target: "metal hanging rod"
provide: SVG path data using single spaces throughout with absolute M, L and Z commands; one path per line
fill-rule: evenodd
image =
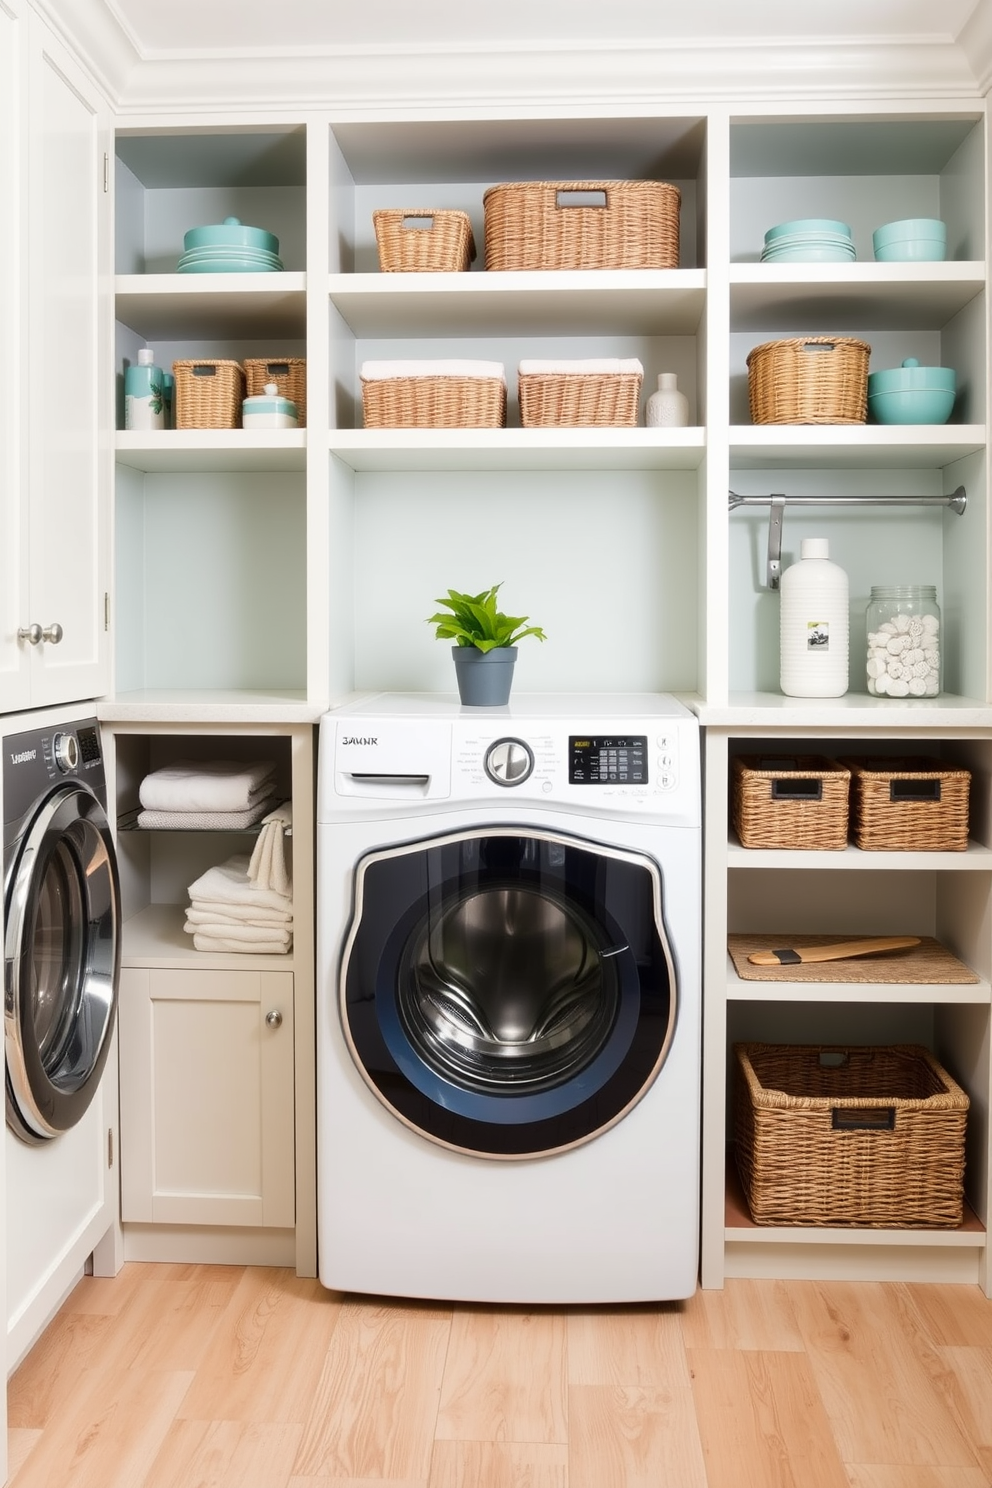
M 781 575 L 781 550 L 784 509 L 787 502 L 797 506 L 895 506 L 944 506 L 961 516 L 967 508 L 967 497 L 964 486 L 959 486 L 950 496 L 817 496 L 805 495 L 787 496 L 781 493 L 743 496 L 729 490 L 729 506 L 731 511 L 741 506 L 770 506 L 767 562 L 767 584 L 770 589 L 778 589 Z

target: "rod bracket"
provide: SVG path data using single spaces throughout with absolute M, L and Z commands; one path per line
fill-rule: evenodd
M 786 498 L 784 494 L 772 493 L 769 499 L 770 506 L 766 565 L 766 582 L 769 589 L 778 590 L 780 583 L 782 567 L 781 557 L 785 502 Z

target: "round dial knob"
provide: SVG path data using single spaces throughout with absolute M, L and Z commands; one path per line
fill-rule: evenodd
M 528 745 L 518 739 L 501 739 L 492 744 L 487 750 L 484 761 L 485 770 L 490 779 L 502 786 L 516 786 L 525 781 L 534 769 L 534 756 Z
M 63 773 L 74 771 L 79 767 L 79 749 L 76 735 L 69 733 L 57 733 L 53 741 L 53 755 L 56 766 Z

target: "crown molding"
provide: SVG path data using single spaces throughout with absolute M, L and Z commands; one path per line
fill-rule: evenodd
M 961 31 L 958 42 L 965 54 L 974 73 L 981 93 L 987 96 L 992 90 L 992 7 L 987 0 L 979 0 L 969 20 Z
M 84 66 L 103 93 L 112 108 L 116 107 L 130 80 L 141 64 L 141 53 L 134 40 L 101 0 L 30 0 L 32 7 Z

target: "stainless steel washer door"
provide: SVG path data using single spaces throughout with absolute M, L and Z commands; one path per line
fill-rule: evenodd
M 108 1056 L 116 1011 L 120 958 L 120 894 L 116 855 L 107 816 L 93 792 L 83 782 L 66 782 L 45 798 L 13 851 L 5 885 L 4 1003 L 7 1125 L 24 1141 L 39 1143 L 56 1137 L 79 1122 L 94 1096 Z

